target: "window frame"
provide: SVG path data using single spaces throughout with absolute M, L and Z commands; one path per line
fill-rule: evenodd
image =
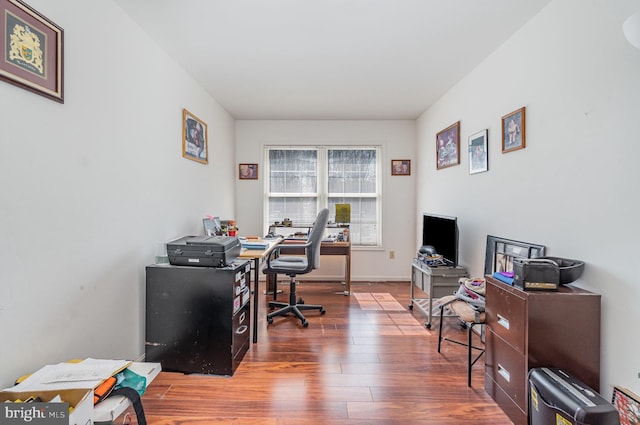
M 379 249 L 383 246 L 382 235 L 382 211 L 383 207 L 382 192 L 383 179 L 382 170 L 382 147 L 377 145 L 264 145 L 264 171 L 263 226 L 266 230 L 272 223 L 269 218 L 269 202 L 272 197 L 311 198 L 316 197 L 316 210 L 318 211 L 322 208 L 329 205 L 329 199 L 342 198 L 372 198 L 376 200 L 375 244 L 369 245 L 352 244 L 353 247 L 365 249 Z M 271 165 L 269 155 L 271 150 L 312 150 L 317 152 L 317 160 L 316 193 L 292 193 L 270 192 Z M 376 172 L 375 192 L 369 193 L 333 192 L 329 193 L 329 150 L 374 150 L 376 154 L 375 165 Z M 335 210 L 330 213 L 335 214 Z

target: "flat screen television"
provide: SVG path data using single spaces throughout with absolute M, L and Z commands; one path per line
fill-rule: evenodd
M 423 215 L 422 238 L 422 246 L 430 246 L 434 248 L 436 254 L 441 255 L 446 265 L 454 267 L 458 266 L 458 235 L 457 218 L 455 217 L 424 213 Z

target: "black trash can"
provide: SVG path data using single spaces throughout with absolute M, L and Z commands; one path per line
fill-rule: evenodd
M 529 425 L 620 425 L 618 412 L 614 406 L 580 381 L 563 370 L 556 368 L 534 368 L 529 371 Z

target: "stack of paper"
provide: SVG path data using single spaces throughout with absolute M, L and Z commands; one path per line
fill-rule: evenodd
M 265 250 L 269 247 L 269 243 L 265 241 L 251 239 L 241 240 L 241 247 L 245 249 L 252 250 Z

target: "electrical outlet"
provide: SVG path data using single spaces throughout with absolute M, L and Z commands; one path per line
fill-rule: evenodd
M 391 250 L 390 252 L 389 250 L 389 258 L 391 259 L 395 259 L 395 251 Z

